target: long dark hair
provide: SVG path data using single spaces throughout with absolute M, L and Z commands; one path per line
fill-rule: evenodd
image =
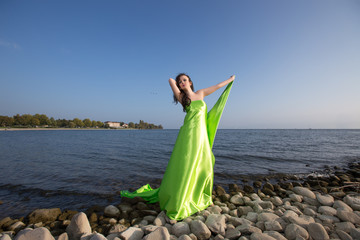
M 180 92 L 180 101 L 181 99 L 180 103 L 181 103 L 183 107 L 183 111 L 186 112 L 186 107 L 190 105 L 191 101 L 191 100 L 186 94 L 180 87 L 179 83 L 180 79 L 181 76 L 186 75 L 184 76 L 188 77 L 190 83 L 192 83 L 190 87 L 191 87 L 192 91 L 194 91 L 194 88 L 193 83 L 191 79 L 188 75 L 184 73 L 179 73 L 181 74 L 178 74 L 175 80 L 176 80 L 176 86 L 179 88 Z M 175 95 L 173 95 L 173 98 L 176 105 L 179 102 Z

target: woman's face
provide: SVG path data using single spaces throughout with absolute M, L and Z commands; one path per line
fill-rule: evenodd
M 184 75 L 182 75 L 181 77 L 180 75 L 179 81 L 179 85 L 181 89 L 187 89 L 191 87 L 192 83 L 190 82 L 188 77 Z

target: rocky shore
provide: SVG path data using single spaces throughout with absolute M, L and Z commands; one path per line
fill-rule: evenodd
M 147 204 L 140 198 L 129 199 L 124 197 L 119 204 L 104 207 L 94 206 L 83 212 L 68 210 L 62 211 L 58 208 L 48 209 L 37 209 L 26 216 L 18 219 L 13 219 L 9 217 L 0 220 L 0 240 L 33 240 L 38 239 L 51 240 L 55 239 L 60 240 L 74 239 L 89 240 L 114 240 L 125 239 L 130 240 L 143 239 L 147 240 L 168 239 L 191 240 L 213 239 L 266 240 L 282 239 L 297 240 L 308 239 L 319 240 L 334 239 L 351 240 L 360 239 L 360 163 L 350 163 L 348 168 L 340 169 L 336 168 L 330 169 L 329 174 L 319 177 L 311 175 L 301 179 L 294 177 L 284 177 L 274 182 L 265 177 L 240 186 L 233 184 L 226 186 L 216 185 L 213 192 L 213 199 L 214 205 L 185 219 L 178 221 L 169 219 L 157 204 Z

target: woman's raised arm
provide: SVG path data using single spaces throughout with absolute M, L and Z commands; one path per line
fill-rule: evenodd
M 177 98 L 180 103 L 180 91 L 176 84 L 176 81 L 174 79 L 170 78 L 169 81 L 169 83 L 171 87 L 175 97 Z
M 197 92 L 203 95 L 203 97 L 207 96 L 214 92 L 220 88 L 224 86 L 233 81 L 234 81 L 235 77 L 235 75 L 232 75 L 230 78 L 213 86 L 206 88 L 198 90 Z

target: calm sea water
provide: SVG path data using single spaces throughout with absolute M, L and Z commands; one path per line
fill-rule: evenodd
M 45 208 L 58 207 L 65 209 L 83 210 L 93 205 L 105 205 L 120 201 L 118 190 L 135 189 L 149 182 L 154 188 L 159 186 L 170 156 L 179 130 L 78 130 L 74 131 L 64 130 L 44 130 L 42 131 L 0 131 L 0 199 L 3 203 L 0 207 L 0 218 L 7 216 L 19 217 L 24 216 L 37 208 Z M 360 130 L 225 130 L 220 129 L 217 133 L 213 149 L 216 160 L 215 167 L 215 184 L 238 183 L 242 176 L 281 173 L 310 173 L 323 170 L 324 166 L 344 166 L 351 161 L 360 161 Z

